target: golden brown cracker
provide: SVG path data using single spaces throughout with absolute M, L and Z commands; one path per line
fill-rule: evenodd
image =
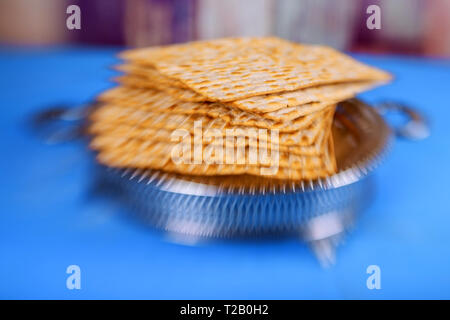
M 148 67 L 143 67 L 138 65 L 132 64 L 123 64 L 115 66 L 116 70 L 124 72 L 124 73 L 132 76 L 136 76 L 142 80 L 150 82 L 155 82 L 162 85 L 173 87 L 188 88 L 180 80 L 172 79 L 162 74 L 154 68 Z
M 238 38 L 236 39 L 223 39 L 157 48 L 144 49 L 125 52 L 122 57 L 128 60 L 153 66 L 164 75 L 182 82 L 198 93 L 206 97 L 211 101 L 219 101 L 226 102 L 264 94 L 295 90 L 323 84 L 351 81 L 369 80 L 378 81 L 386 81 L 391 78 L 388 74 L 380 70 L 367 66 L 326 46 L 301 45 L 275 38 Z
M 218 129 L 221 133 L 225 137 L 227 130 L 238 130 L 249 136 L 256 128 L 241 126 L 235 126 L 230 124 L 219 118 L 214 119 L 203 115 L 189 115 L 165 113 L 156 113 L 113 105 L 104 105 L 96 110 L 91 116 L 92 125 L 90 130 L 95 133 L 107 124 L 115 126 L 125 123 L 143 128 L 160 129 L 164 129 L 168 132 L 178 129 L 183 129 L 193 133 L 195 122 L 200 121 L 204 135 L 214 134 Z M 334 106 L 330 106 L 323 114 L 321 112 L 321 118 L 317 118 L 311 122 L 311 127 L 305 126 L 304 129 L 288 133 L 280 132 L 279 137 L 279 145 L 310 145 L 317 134 L 322 128 L 322 118 L 332 117 L 330 111 L 334 110 Z M 270 137 L 270 132 L 268 132 L 268 137 Z
M 114 132 L 106 131 L 95 136 L 90 146 L 101 151 L 100 159 L 110 159 L 109 165 L 116 166 L 129 166 L 141 168 L 148 168 L 159 169 L 171 161 L 172 151 L 176 145 L 181 144 L 170 141 L 159 141 L 155 136 L 143 137 L 143 139 L 137 139 L 133 137 L 118 135 Z M 320 150 L 324 150 L 322 154 L 312 156 L 306 155 L 298 155 L 287 152 L 280 152 L 279 157 L 276 162 L 277 167 L 290 168 L 297 170 L 309 170 L 315 168 L 325 168 L 322 170 L 331 170 L 331 166 L 325 162 L 329 161 L 325 153 L 331 150 L 327 147 L 328 139 L 322 139 L 323 146 Z M 215 170 L 207 169 L 210 166 L 200 162 L 194 166 L 196 172 L 207 171 L 214 175 Z M 240 165 L 247 164 L 258 165 L 250 162 L 244 157 L 249 155 L 249 147 L 243 156 L 240 160 L 236 159 L 236 164 Z M 322 135 L 328 138 L 331 130 L 321 130 Z M 228 169 L 223 169 L 221 174 L 229 174 L 230 166 L 224 165 Z M 203 155 L 209 146 L 200 145 Z M 182 168 L 191 168 L 191 165 L 182 162 Z M 327 118 L 327 126 L 331 123 L 331 119 Z M 273 166 L 273 161 L 267 164 Z M 273 148 L 269 153 L 274 152 Z
M 308 125 L 320 114 L 316 113 L 331 104 L 333 102 L 312 103 L 296 107 L 288 108 L 263 115 L 236 109 L 221 103 L 182 102 L 175 98 L 167 95 L 161 91 L 150 89 L 146 90 L 122 87 L 118 87 L 109 90 L 99 96 L 99 100 L 129 107 L 134 106 L 138 109 L 143 110 L 151 110 L 157 112 L 168 112 L 186 114 L 203 114 L 215 118 L 220 118 L 234 125 L 238 125 L 280 130 L 282 132 L 286 132 L 298 130 Z
M 196 146 L 188 146 L 182 143 L 166 141 L 150 140 L 146 141 L 130 138 L 122 138 L 106 135 L 99 135 L 92 140 L 91 147 L 102 152 L 107 153 L 124 156 L 122 161 L 129 160 L 126 165 L 143 168 L 147 167 L 151 168 L 160 163 L 164 163 L 173 157 L 181 159 L 180 161 L 186 164 L 192 163 L 200 166 L 212 163 L 231 164 L 247 164 L 257 166 L 272 166 L 277 164 L 281 167 L 289 167 L 297 169 L 306 168 L 314 168 L 322 166 L 322 156 L 327 148 L 322 148 L 324 152 L 317 154 L 304 154 L 300 155 L 287 152 L 282 152 L 276 149 L 267 150 L 242 146 L 241 148 L 227 148 L 212 144 L 208 145 L 198 145 L 198 164 L 195 156 Z M 273 156 L 274 151 L 279 153 L 279 159 Z M 215 150 L 220 150 L 220 154 L 214 154 Z M 263 157 L 260 155 L 260 151 L 265 152 Z M 327 139 L 324 139 L 324 147 L 327 143 Z M 183 154 L 186 147 L 189 151 Z
M 125 75 L 114 78 L 114 80 L 120 84 L 137 88 L 150 89 L 155 89 L 160 90 L 180 100 L 185 101 L 205 101 L 206 98 L 192 90 L 184 88 L 168 86 L 157 82 L 150 82 L 145 79 L 135 76 Z
M 337 101 L 341 101 L 352 97 L 358 93 L 369 89 L 378 84 L 373 81 L 360 81 L 358 82 L 339 83 L 317 86 L 291 91 L 287 91 L 275 94 L 254 96 L 249 98 L 233 101 L 230 104 L 231 106 L 251 112 L 266 113 L 282 110 L 286 113 L 285 109 L 292 107 L 301 108 L 301 106 L 312 102 Z

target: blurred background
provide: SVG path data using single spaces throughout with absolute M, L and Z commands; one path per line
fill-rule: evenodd
M 127 46 L 136 47 L 183 42 L 193 40 L 232 36 L 257 36 L 274 35 L 300 42 L 328 44 L 338 49 L 357 52 L 382 52 L 445 57 L 450 56 L 450 33 L 443 30 L 450 30 L 450 1 L 445 0 L 252 0 L 96 0 L 0 0 L 0 44 L 27 45 L 77 44 Z M 66 9 L 69 4 L 77 4 L 81 9 L 82 19 L 81 30 L 69 30 L 65 27 Z M 366 28 L 367 6 L 377 4 L 381 9 L 382 25 L 380 30 L 370 30 Z

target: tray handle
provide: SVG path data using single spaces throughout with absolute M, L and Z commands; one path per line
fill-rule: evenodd
M 64 104 L 51 106 L 32 115 L 30 125 L 34 132 L 38 136 L 47 143 L 51 144 L 55 144 L 72 141 L 82 138 L 85 134 L 85 127 L 86 119 L 94 104 L 89 104 L 74 106 Z
M 426 118 L 421 112 L 402 103 L 390 101 L 384 101 L 374 105 L 374 106 L 380 114 L 384 116 L 390 113 L 397 113 L 406 119 L 406 123 L 399 125 L 395 125 L 389 124 L 394 131 L 397 136 L 410 140 L 422 140 L 428 137 L 430 134 L 429 124 Z

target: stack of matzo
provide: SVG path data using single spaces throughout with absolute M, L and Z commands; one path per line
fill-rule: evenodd
M 376 85 L 391 79 L 387 73 L 362 64 L 347 56 L 327 47 L 297 44 L 276 38 L 231 38 L 125 51 L 122 56 L 126 63 L 118 67 L 125 74 L 117 79 L 120 85 L 100 95 L 101 106 L 91 115 L 90 131 L 93 136 L 91 146 L 98 151 L 98 160 L 108 166 L 159 170 L 194 175 L 233 175 L 240 174 L 265 175 L 282 179 L 314 179 L 331 175 L 336 172 L 331 125 L 336 104 Z

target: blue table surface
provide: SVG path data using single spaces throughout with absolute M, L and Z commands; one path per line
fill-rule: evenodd
M 42 143 L 27 127 L 27 120 L 32 113 L 59 102 L 82 104 L 113 84 L 109 81 L 115 73 L 109 67 L 119 61 L 115 57 L 117 49 L 67 47 L 46 49 L 23 49 L 3 47 L 0 51 L 0 84 L 2 99 L 0 168 L 1 172 L 0 259 L 0 298 L 75 299 L 109 298 L 188 299 L 259 299 L 348 298 L 357 299 L 424 298 L 450 298 L 450 194 L 448 184 L 450 177 L 450 61 L 396 56 L 357 56 L 360 60 L 387 70 L 396 75 L 393 83 L 362 94 L 362 98 L 370 102 L 388 99 L 402 101 L 423 111 L 430 119 L 432 135 L 424 141 L 416 142 L 397 140 L 391 154 L 377 171 L 378 191 L 375 201 L 359 220 L 357 226 L 337 252 L 337 265 L 328 269 L 321 268 L 307 246 L 294 239 L 274 241 L 222 241 L 193 246 L 180 245 L 167 240 L 161 233 L 126 218 L 126 210 L 106 199 L 90 195 L 91 160 L 83 143 L 70 143 L 50 146 Z M 81 267 L 81 290 L 67 290 L 66 285 L 66 267 L 73 264 Z M 381 290 L 369 290 L 366 285 L 368 265 L 378 265 L 381 270 Z

